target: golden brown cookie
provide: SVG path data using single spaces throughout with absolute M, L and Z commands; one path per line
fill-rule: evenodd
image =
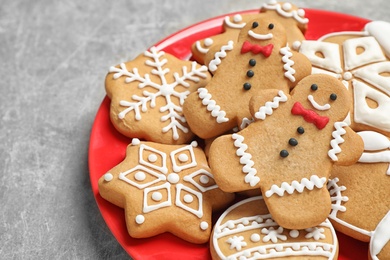
M 182 105 L 189 94 L 206 85 L 211 76 L 206 67 L 190 61 L 182 61 L 171 55 L 152 47 L 151 49 L 146 51 L 135 59 L 126 63 L 122 63 L 115 67 L 111 67 L 106 79 L 106 91 L 108 96 L 111 100 L 110 113 L 110 117 L 113 124 L 117 130 L 126 136 L 133 138 L 140 138 L 145 140 L 168 144 L 181 144 L 190 142 L 194 135 L 190 130 L 182 113 Z
M 262 196 L 250 198 L 239 202 L 227 209 L 221 216 L 216 223 L 213 230 L 210 241 L 210 249 L 213 260 L 222 259 L 293 259 L 298 260 L 307 259 L 337 259 L 338 253 L 338 241 L 334 230 L 329 220 L 327 220 L 314 227 L 301 230 L 288 230 L 278 225 L 272 217 L 267 209 Z
M 275 20 L 262 17 L 251 21 L 242 29 L 237 40 L 228 41 L 228 45 L 216 46 L 206 54 L 215 57 L 209 64 L 209 69 L 214 72 L 214 76 L 205 88 L 200 88 L 195 92 L 189 95 L 183 107 L 183 112 L 192 131 L 201 138 L 205 139 L 218 136 L 236 127 L 243 128 L 247 121 L 252 119 L 248 107 L 250 97 L 259 95 L 265 89 L 280 89 L 287 93 L 296 85 L 299 80 L 311 73 L 311 64 L 304 55 L 291 51 L 287 45 L 287 40 L 285 28 Z
M 310 75 L 299 82 L 290 95 L 280 90 L 264 90 L 260 96 L 251 98 L 251 112 L 256 121 L 236 134 L 223 136 L 216 139 L 211 145 L 209 153 L 209 163 L 217 183 L 222 190 L 231 192 L 260 188 L 270 212 L 277 223 L 286 228 L 295 229 L 301 229 L 317 225 L 326 219 L 331 209 L 331 201 L 326 185 L 333 164 L 350 165 L 356 162 L 363 152 L 363 140 L 342 121 L 350 109 L 351 100 L 348 91 L 340 81 L 328 75 Z
M 193 142 L 189 145 L 167 145 L 148 142 L 142 142 L 137 139 L 133 139 L 131 144 L 127 147 L 126 157 L 123 162 L 113 168 L 99 179 L 99 192 L 102 197 L 114 204 L 125 209 L 125 216 L 128 233 L 135 238 L 146 238 L 165 232 L 169 232 L 187 241 L 194 243 L 204 243 L 208 241 L 212 227 L 212 210 L 220 210 L 234 199 L 234 195 L 221 191 L 216 184 L 208 166 L 205 156 L 201 148 L 197 148 L 197 143 Z

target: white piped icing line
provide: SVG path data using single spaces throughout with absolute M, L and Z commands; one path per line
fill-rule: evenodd
M 286 182 L 284 182 L 279 186 L 274 184 L 271 187 L 265 194 L 266 197 L 270 197 L 275 194 L 279 196 L 283 196 L 286 191 L 288 194 L 292 194 L 297 191 L 297 192 L 301 193 L 305 190 L 303 189 L 313 190 L 315 186 L 316 188 L 321 189 L 327 181 L 325 177 L 320 178 L 316 175 L 311 175 L 310 180 L 306 178 L 302 178 L 300 182 L 299 182 L 295 180 L 290 184 Z
M 264 34 L 260 34 L 253 32 L 255 31 L 249 30 L 248 33 L 249 36 L 255 39 L 260 40 L 268 40 L 273 38 L 273 34 L 272 33 Z
M 215 225 L 211 240 L 219 259 L 237 260 L 246 259 L 262 259 L 281 258 L 291 256 L 321 256 L 331 260 L 333 259 L 337 250 L 337 238 L 333 227 L 328 219 L 319 225 L 309 229 L 299 231 L 295 230 L 290 231 L 279 226 L 272 218 L 271 214 L 255 215 L 241 215 L 234 219 L 226 219 L 231 211 L 237 211 L 239 207 L 254 201 L 259 201 L 264 199 L 260 196 L 243 200 L 235 204 L 226 210 L 217 221 Z M 332 242 L 326 242 L 325 240 L 329 233 L 332 238 Z M 220 249 L 223 245 L 224 249 L 227 246 L 230 250 L 224 252 Z M 300 232 L 305 234 L 305 239 L 298 236 Z M 324 232 L 326 228 L 331 232 Z
M 388 212 L 380 222 L 377 226 L 371 238 L 369 248 L 370 246 L 370 250 L 371 258 L 374 260 L 380 260 L 377 256 L 382 250 L 385 246 L 390 240 L 390 234 L 389 230 L 390 224 L 390 209 Z
M 183 125 L 186 121 L 182 113 L 182 106 L 190 91 L 186 90 L 179 91 L 176 87 L 181 86 L 185 89 L 190 87 L 189 81 L 197 83 L 202 78 L 207 78 L 207 66 L 201 66 L 197 68 L 197 62 L 192 62 L 190 72 L 186 66 L 181 67 L 182 76 L 177 72 L 173 73 L 174 82 L 168 84 L 167 75 L 171 69 L 163 67 L 169 62 L 166 58 L 163 58 L 165 54 L 163 51 L 158 51 L 156 47 L 152 47 L 149 51 L 144 51 L 144 56 L 148 58 L 145 62 L 145 65 L 152 67 L 151 74 L 158 76 L 161 82 L 154 82 L 147 73 L 143 76 L 140 75 L 138 69 L 134 67 L 131 72 L 126 68 L 126 64 L 121 63 L 119 68 L 115 67 L 110 67 L 109 72 L 113 73 L 113 78 L 117 79 L 124 76 L 126 83 L 139 82 L 138 89 L 142 89 L 146 87 L 152 88 L 156 92 L 143 91 L 141 96 L 135 94 L 131 96 L 132 101 L 124 100 L 120 100 L 119 105 L 126 108 L 118 114 L 118 119 L 124 119 L 129 112 L 134 111 L 134 118 L 138 121 L 142 120 L 141 112 L 147 112 L 149 108 L 154 108 L 156 105 L 156 99 L 164 98 L 166 104 L 160 107 L 159 111 L 163 114 L 160 119 L 163 122 L 169 121 L 168 125 L 162 128 L 163 134 L 172 130 L 172 137 L 175 141 L 179 139 L 179 130 L 185 133 L 189 133 L 189 129 Z M 172 100 L 177 98 L 180 104 L 175 104 Z
M 198 51 L 203 54 L 207 54 L 207 53 L 209 50 L 208 46 L 209 48 L 213 43 L 213 39 L 209 38 L 205 38 L 207 39 L 204 39 L 203 43 L 205 47 L 206 48 L 202 47 L 201 41 L 196 41 L 195 46 Z
M 252 187 L 256 186 L 260 181 L 260 177 L 256 176 L 257 172 L 257 170 L 253 167 L 254 163 L 251 159 L 252 155 L 247 152 L 248 147 L 247 145 L 243 143 L 244 139 L 244 137 L 236 133 L 232 134 L 232 138 L 234 141 L 234 146 L 237 148 L 236 155 L 240 157 L 240 164 L 244 165 L 241 172 L 246 173 L 245 179 L 245 183 L 247 183 Z
M 317 103 L 312 95 L 308 95 L 308 99 L 309 101 L 315 109 L 322 111 L 325 111 L 330 109 L 331 108 L 330 104 L 327 103 L 323 105 L 321 105 Z
M 338 161 L 338 158 L 336 154 L 341 152 L 340 144 L 344 143 L 344 139 L 341 136 L 345 134 L 346 134 L 346 132 L 344 128 L 348 126 L 347 123 L 343 122 L 336 122 L 334 125 L 335 129 L 332 133 L 332 135 L 333 139 L 331 140 L 330 144 L 332 148 L 328 152 L 328 156 L 334 161 Z
M 242 121 L 240 125 L 239 130 L 237 127 L 237 131 L 234 132 L 237 132 L 245 128 L 255 121 L 254 118 L 249 118 L 251 119 L 244 117 L 242 120 Z
M 295 79 L 294 75 L 296 71 L 291 67 L 294 65 L 294 61 L 290 59 L 293 55 L 289 47 L 287 46 L 280 49 L 280 54 L 282 54 L 282 61 L 284 64 L 284 66 L 283 67 L 285 71 L 284 76 L 290 80 L 291 82 L 295 82 L 296 79 Z
M 220 51 L 219 51 L 214 54 L 214 59 L 210 61 L 209 66 L 208 64 L 209 69 L 211 72 L 215 72 L 220 64 L 222 63 L 221 58 L 225 58 L 227 55 L 227 51 L 229 51 L 233 50 L 234 42 L 232 41 L 228 41 L 228 44 L 222 46 Z
M 273 97 L 273 101 L 269 101 L 265 103 L 265 105 L 260 107 L 258 111 L 258 112 L 255 113 L 255 118 L 258 119 L 264 120 L 265 119 L 267 115 L 271 115 L 273 114 L 273 110 L 279 107 L 279 105 L 281 102 L 285 102 L 287 101 L 287 97 L 281 89 L 278 93 L 278 96 Z
M 233 22 L 230 21 L 230 17 L 229 16 L 225 16 L 224 21 L 227 26 L 234 29 L 242 29 L 247 24 L 244 22 L 242 22 L 242 16 L 239 14 L 237 14 L 233 16 Z
M 263 8 L 270 10 L 274 10 L 278 12 L 278 14 L 284 17 L 289 18 L 293 18 L 297 21 L 302 24 L 306 24 L 310 21 L 305 17 L 305 13 L 304 9 L 292 10 L 292 6 L 291 4 L 287 2 L 282 5 L 279 3 L 275 1 L 270 1 L 267 3 L 263 4 Z
M 210 112 L 211 112 L 212 117 L 216 118 L 217 123 L 223 123 L 229 121 L 229 120 L 226 116 L 226 111 L 222 110 L 220 106 L 216 104 L 216 101 L 212 99 L 212 95 L 210 94 L 206 88 L 200 88 L 196 91 L 198 91 L 198 95 L 201 100 L 202 100 L 202 104 L 206 106 L 206 109 Z

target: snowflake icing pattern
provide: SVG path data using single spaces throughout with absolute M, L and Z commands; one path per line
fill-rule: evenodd
M 283 241 L 287 240 L 287 236 L 286 236 L 282 234 L 284 229 L 282 228 L 284 227 L 279 227 L 279 228 L 275 230 L 273 227 L 268 228 L 270 229 L 264 228 L 261 231 L 261 233 L 267 235 L 263 237 L 263 242 L 269 242 L 270 240 L 274 243 L 277 243 L 278 238 L 279 239 Z
M 182 106 L 190 91 L 186 90 L 181 92 L 175 87 L 181 86 L 185 88 L 189 88 L 191 84 L 187 81 L 199 82 L 201 78 L 207 78 L 207 66 L 201 66 L 197 68 L 197 62 L 192 62 L 191 69 L 189 72 L 186 66 L 182 66 L 182 76 L 177 72 L 173 72 L 174 82 L 169 83 L 166 76 L 171 71 L 164 67 L 169 61 L 162 57 L 166 54 L 162 51 L 158 51 L 154 46 L 148 51 L 144 51 L 144 57 L 150 58 L 144 63 L 151 67 L 151 74 L 159 76 L 161 83 L 153 82 L 148 73 L 141 77 L 137 68 L 133 68 L 130 72 L 122 62 L 119 67 L 110 67 L 109 72 L 114 74 L 114 80 L 124 76 L 126 83 L 139 82 L 138 88 L 142 89 L 146 87 L 150 87 L 156 91 L 152 92 L 145 90 L 142 92 L 142 96 L 134 95 L 130 98 L 134 101 L 121 100 L 120 105 L 127 108 L 119 113 L 118 117 L 123 120 L 130 111 L 134 111 L 134 116 L 136 120 L 142 120 L 141 112 L 147 112 L 148 108 L 148 103 L 151 108 L 156 107 L 156 98 L 164 98 L 167 104 L 158 109 L 163 114 L 160 119 L 163 122 L 169 121 L 170 123 L 161 130 L 165 133 L 172 130 L 174 140 L 178 140 L 179 136 L 178 129 L 187 134 L 189 129 L 182 124 L 187 122 L 182 114 Z M 173 102 L 173 98 L 179 99 L 179 105 Z
M 234 237 L 230 237 L 226 242 L 230 244 L 230 249 L 237 249 L 235 250 L 240 251 L 242 248 L 243 247 L 247 246 L 247 244 L 244 240 L 244 237 L 242 236 L 232 236 Z
M 325 230 L 322 228 L 315 227 L 313 228 L 309 228 L 304 230 L 308 232 L 305 236 L 305 238 L 314 238 L 316 240 L 325 239 L 325 235 L 323 234 Z

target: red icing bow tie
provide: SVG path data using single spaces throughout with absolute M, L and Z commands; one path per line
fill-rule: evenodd
M 305 109 L 300 102 L 295 102 L 292 108 L 291 113 L 294 115 L 299 115 L 303 116 L 304 120 L 310 123 L 313 123 L 320 130 L 324 128 L 327 124 L 329 122 L 329 118 L 327 117 L 318 115 L 315 111 L 309 109 Z
M 274 44 L 269 44 L 265 46 L 258 45 L 254 44 L 252 44 L 248 41 L 245 41 L 243 45 L 242 46 L 241 52 L 242 54 L 244 53 L 251 52 L 255 54 L 259 54 L 260 53 L 264 55 L 264 56 L 268 58 L 271 54 L 274 46 L 272 45 Z

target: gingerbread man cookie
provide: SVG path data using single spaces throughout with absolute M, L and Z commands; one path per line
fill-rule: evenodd
M 335 230 L 327 219 L 319 225 L 301 230 L 292 230 L 286 229 L 278 225 L 272 217 L 267 208 L 262 197 L 258 196 L 243 200 L 233 205 L 224 212 L 217 221 L 214 227 L 210 242 L 210 249 L 213 260 L 222 259 L 300 259 L 326 259 L 330 260 L 337 259 L 338 253 L 338 242 Z
M 281 23 L 285 27 L 289 46 L 299 46 L 299 42 L 305 39 L 304 36 L 309 21 L 305 16 L 305 11 L 288 2 L 279 2 L 271 0 L 267 3 L 263 4 L 260 10 L 260 13 L 254 14 L 235 14 L 231 16 L 226 16 L 223 20 L 223 33 L 216 35 L 197 41 L 191 46 L 192 54 L 192 59 L 202 64 L 205 64 L 205 57 L 210 48 L 217 45 L 226 44 L 229 40 L 237 38 L 242 28 L 250 21 L 260 17 L 268 17 Z
M 281 90 L 264 90 L 261 96 L 253 97 L 250 102 L 251 112 L 256 121 L 236 134 L 223 136 L 216 139 L 211 145 L 209 153 L 209 162 L 216 181 L 221 189 L 227 191 L 239 191 L 252 189 L 257 187 L 261 188 L 264 199 L 275 221 L 283 227 L 293 229 L 302 229 L 317 225 L 327 218 L 331 208 L 330 197 L 326 185 L 333 164 L 348 165 L 355 163 L 363 153 L 363 140 L 342 121 L 346 117 L 351 105 L 351 100 L 347 90 L 341 82 L 331 76 L 325 75 L 310 75 L 302 80 L 289 95 Z
M 283 26 L 274 20 L 262 17 L 249 22 L 241 31 L 237 40 L 231 40 L 227 44 L 209 51 L 208 55 L 212 55 L 214 59 L 209 63 L 209 69 L 215 74 L 205 88 L 200 88 L 195 92 L 189 95 L 183 107 L 183 112 L 192 131 L 203 139 L 211 138 L 220 135 L 237 126 L 243 128 L 252 119 L 248 108 L 249 99 L 253 96 L 259 95 L 265 89 L 279 89 L 286 93 L 297 84 L 299 80 L 311 73 L 311 65 L 308 59 L 303 55 L 290 50 L 287 44 L 286 32 Z
M 221 191 L 216 184 L 210 171 L 204 154 L 195 141 L 188 145 L 166 145 L 149 142 L 142 142 L 135 138 L 127 148 L 126 159 L 99 179 L 99 192 L 102 197 L 114 204 L 125 209 L 126 224 L 130 235 L 135 238 L 146 238 L 165 232 L 169 232 L 183 239 L 193 243 L 204 243 L 208 241 L 212 226 L 212 210 L 218 210 L 225 206 L 233 200 L 234 195 Z
M 111 68 L 106 78 L 106 91 L 108 96 L 111 100 L 110 115 L 111 120 L 116 129 L 123 134 L 132 138 L 139 138 L 151 141 L 168 144 L 182 144 L 188 142 L 194 137 L 188 126 L 182 112 L 182 106 L 185 100 L 190 93 L 196 91 L 197 88 L 202 87 L 210 80 L 211 76 L 206 67 L 190 61 L 182 61 L 171 55 L 152 47 L 132 61 Z

